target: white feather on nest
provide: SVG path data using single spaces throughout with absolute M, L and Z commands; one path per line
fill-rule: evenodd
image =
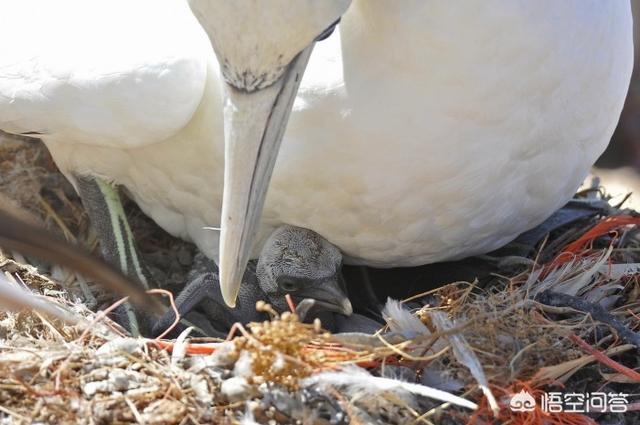
M 429 334 L 428 328 L 424 325 L 420 319 L 404 307 L 401 302 L 398 301 L 391 298 L 388 298 L 385 306 L 381 312 L 391 331 L 402 334 L 406 339 L 411 339 L 421 335 Z
M 374 377 L 364 370 L 356 366 L 348 366 L 339 371 L 333 371 L 320 373 L 304 379 L 300 384 L 304 387 L 311 387 L 315 386 L 326 387 L 333 387 L 338 386 L 342 388 L 344 393 L 351 397 L 364 394 L 377 396 L 382 393 L 389 392 L 401 398 L 407 399 L 407 395 L 425 397 L 449 403 L 474 410 L 477 408 L 477 404 L 465 399 L 438 389 L 428 387 L 421 385 L 388 378 Z
M 452 347 L 454 355 L 458 362 L 466 366 L 476 381 L 485 396 L 494 415 L 497 417 L 500 409 L 497 401 L 490 388 L 489 383 L 484 372 L 482 365 L 463 335 L 459 334 L 446 335 L 445 338 Z M 440 332 L 446 332 L 455 327 L 455 324 L 448 319 L 446 313 L 438 311 L 434 311 L 429 313 L 432 320 Z

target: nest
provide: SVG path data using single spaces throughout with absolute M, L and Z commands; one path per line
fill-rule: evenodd
M 486 281 L 456 282 L 400 302 L 386 304 L 387 332 L 346 337 L 325 332 L 319 322 L 304 324 L 293 314 L 278 315 L 265 303 L 256 307 L 271 314 L 269 322 L 235 326 L 227 342 L 190 338 L 187 330 L 175 340 L 133 338 L 96 308 L 106 309 L 111 300 L 103 296 L 93 297 L 95 286 L 74 273 L 5 251 L 0 258 L 0 267 L 6 279 L 1 284 L 28 290 L 37 301 L 56 306 L 57 310 L 44 312 L 38 308 L 0 311 L 0 423 L 142 423 L 147 424 L 248 423 L 446 423 L 580 424 L 605 423 L 638 423 L 640 406 L 637 396 L 640 381 L 638 349 L 640 337 L 640 216 L 618 206 L 556 230 L 528 256 L 492 256 L 495 271 Z M 2 163 L 6 175 L 28 176 L 26 189 L 10 196 L 18 205 L 31 204 L 30 214 L 49 223 L 50 227 L 95 249 L 95 241 L 72 191 L 44 189 L 52 171 L 41 165 L 47 156 L 21 153 L 21 149 L 43 149 L 20 141 L 11 146 L 12 159 Z M 626 413 L 604 412 L 578 413 L 544 411 L 538 404 L 530 411 L 513 411 L 509 401 L 524 390 L 539 401 L 545 391 L 628 393 Z M 178 282 L 184 270 L 178 265 L 173 272 Z M 163 236 L 149 238 L 161 246 Z M 177 257 L 177 250 L 158 250 Z

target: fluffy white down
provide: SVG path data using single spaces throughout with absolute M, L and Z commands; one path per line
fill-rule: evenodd
M 285 223 L 313 229 L 341 248 L 350 261 L 380 266 L 408 266 L 465 256 L 495 249 L 540 222 L 569 199 L 610 139 L 626 95 L 632 66 L 632 28 L 628 1 L 552 0 L 474 0 L 461 3 L 445 0 L 389 2 L 381 0 L 355 0 L 333 36 L 316 47 L 292 114 L 266 202 L 258 246 L 276 226 Z M 204 36 L 180 8 L 157 21 L 133 6 L 127 19 L 137 20 L 137 26 L 120 24 L 119 49 L 106 49 L 112 40 L 102 40 L 103 63 L 131 64 L 122 68 L 123 81 L 136 81 L 137 95 L 126 97 L 130 87 L 121 91 L 86 76 L 81 94 L 68 78 L 41 100 L 37 95 L 5 100 L 19 84 L 8 80 L 7 71 L 14 61 L 3 53 L 18 50 L 3 41 L 0 53 L 0 119 L 8 129 L 57 130 L 44 139 L 64 173 L 88 173 L 103 176 L 125 186 L 145 212 L 171 233 L 192 240 L 212 258 L 217 256 L 218 235 L 201 227 L 219 225 L 222 186 L 223 148 L 221 102 L 217 65 L 209 49 L 196 48 Z M 147 43 L 144 51 L 156 58 L 183 51 L 175 34 L 190 34 L 194 41 L 180 59 L 157 63 L 193 64 L 163 81 L 164 64 L 142 75 L 126 47 Z M 107 24 L 80 5 L 74 15 L 87 14 L 83 38 L 100 40 Z M 58 62 L 67 64 L 69 75 L 83 74 L 91 62 L 70 53 L 65 57 L 59 45 Z M 93 123 L 77 124 L 75 113 L 86 111 L 87 98 L 95 105 L 98 134 L 87 134 Z M 19 79 L 30 81 L 40 68 L 40 51 Z M 50 35 L 33 26 L 34 34 L 45 38 Z M 100 54 L 86 52 L 98 61 Z M 161 100 L 149 102 L 147 95 Z
M 419 335 L 425 335 L 430 333 L 428 329 L 420 319 L 406 308 L 405 308 L 401 302 L 390 298 L 388 298 L 382 311 L 382 315 L 391 331 L 402 334 L 405 338 L 409 339 L 414 338 Z

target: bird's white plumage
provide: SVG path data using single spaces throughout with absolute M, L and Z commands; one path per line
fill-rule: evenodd
M 13 132 L 37 132 L 67 141 L 122 148 L 158 142 L 175 133 L 188 123 L 199 103 L 205 87 L 208 45 L 205 38 L 184 2 L 169 0 L 64 0 L 53 2 L 46 0 L 4 1 L 0 7 L 0 87 L 0 128 Z
M 495 249 L 541 221 L 568 200 L 608 142 L 622 107 L 632 67 L 631 15 L 628 1 L 535 1 L 489 0 L 468 2 L 355 0 L 333 37 L 317 45 L 300 88 L 268 194 L 259 241 L 282 223 L 310 228 L 339 246 L 352 261 L 382 266 L 416 265 Z M 55 56 L 37 49 L 37 40 L 49 38 L 56 25 L 48 24 L 48 32 L 34 26 L 29 58 L 3 36 L 0 49 L 0 123 L 10 131 L 45 131 L 44 139 L 64 173 L 93 173 L 124 185 L 145 212 L 168 231 L 196 242 L 209 256 L 217 256 L 218 235 L 202 226 L 219 226 L 223 169 L 222 109 L 217 64 L 205 37 L 182 4 L 168 0 L 146 7 L 127 6 L 138 2 L 104 2 L 103 9 L 126 10 L 133 25 L 78 24 L 78 11 L 98 18 L 80 5 L 73 15 L 50 9 L 68 31 L 101 41 L 101 55 L 73 43 L 58 47 Z M 94 60 L 107 67 L 117 63 L 123 84 L 102 80 L 100 73 L 86 73 Z M 63 75 L 84 75 L 80 83 L 70 77 L 57 79 L 54 90 L 45 89 L 57 66 L 65 66 Z M 16 5 L 1 4 L 0 20 L 11 21 Z M 113 41 L 104 34 L 121 30 Z

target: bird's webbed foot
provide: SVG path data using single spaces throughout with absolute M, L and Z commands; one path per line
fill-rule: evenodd
M 87 176 L 75 176 L 79 193 L 92 225 L 96 230 L 100 239 L 102 254 L 106 261 L 119 268 L 124 273 L 135 280 L 148 289 L 149 285 L 148 273 L 139 257 L 134 237 L 124 210 L 117 188 L 111 184 L 97 177 Z
M 75 178 L 78 191 L 91 222 L 100 239 L 102 254 L 105 260 L 118 268 L 125 274 L 141 285 L 145 289 L 149 289 L 148 275 L 142 262 L 139 257 L 132 231 L 130 227 L 116 187 L 97 177 L 76 175 Z M 134 309 L 131 304 L 127 303 L 121 307 L 117 309 L 114 315 L 116 320 L 135 335 L 143 334 L 150 326 L 150 318 L 145 314 Z
M 216 301 L 219 297 L 218 279 L 216 274 L 212 272 L 206 272 L 196 276 L 191 280 L 187 284 L 175 300 L 176 308 L 181 319 L 175 330 L 179 331 L 186 326 L 193 326 L 197 332 L 205 336 L 219 337 L 223 338 L 227 335 L 222 331 L 214 328 L 213 321 L 208 317 L 193 310 L 205 300 L 210 299 Z M 174 310 L 170 308 L 154 325 L 152 331 L 152 335 L 156 336 L 160 335 L 174 324 L 176 318 Z

